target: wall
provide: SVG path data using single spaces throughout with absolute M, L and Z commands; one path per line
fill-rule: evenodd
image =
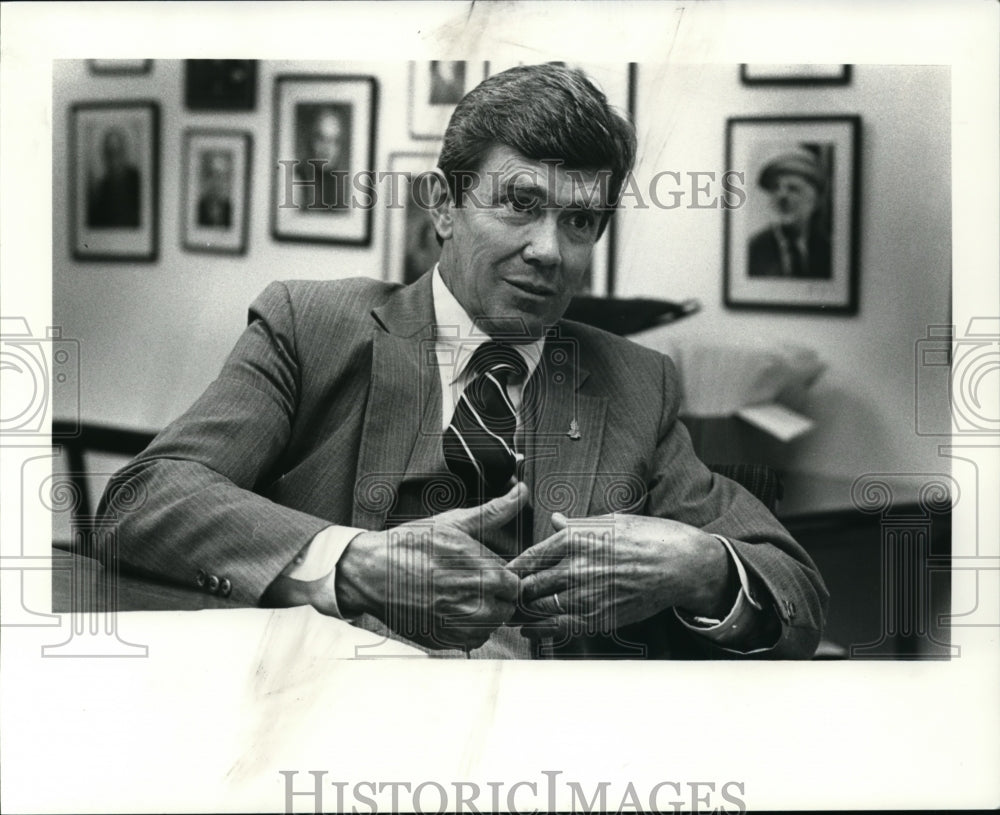
M 933 66 L 856 66 L 848 86 L 767 88 L 741 85 L 736 67 L 727 65 L 655 66 L 639 72 L 637 124 L 643 149 L 636 177 L 648 177 L 662 169 L 723 172 L 727 116 L 854 114 L 861 116 L 860 311 L 855 317 L 726 310 L 722 303 L 723 215 L 721 209 L 634 210 L 624 219 L 619 294 L 700 299 L 702 314 L 643 338 L 650 346 L 693 337 L 721 343 L 799 344 L 816 350 L 827 368 L 797 407 L 818 422 L 813 433 L 769 453 L 787 469 L 851 478 L 862 472 L 940 472 L 936 440 L 914 434 L 915 342 L 926 335 L 927 326 L 950 323 L 951 211 L 949 69 Z M 942 422 L 947 412 L 946 391 L 941 387 L 931 405 Z
M 274 279 L 329 279 L 359 275 L 382 276 L 385 211 L 375 211 L 371 248 L 274 241 L 270 231 L 272 136 L 272 97 L 275 74 L 373 74 L 380 84 L 379 130 L 376 139 L 376 166 L 386 168 L 391 151 L 436 151 L 436 142 L 408 140 L 406 99 L 409 78 L 407 63 L 260 62 L 257 107 L 249 113 L 204 113 L 185 110 L 183 96 L 183 62 L 156 59 L 149 74 L 136 77 L 92 76 L 82 60 L 55 63 L 53 112 L 55 191 L 53 213 L 53 311 L 66 336 L 81 339 L 81 411 L 85 420 L 142 429 L 159 428 L 183 411 L 215 376 L 245 323 L 248 304 Z M 160 217 L 160 253 L 156 263 L 76 262 L 70 256 L 67 189 L 57 181 L 68 178 L 68 108 L 74 101 L 153 98 L 160 103 L 161 128 Z M 239 129 L 253 132 L 253 148 L 248 251 L 243 257 L 188 252 L 181 245 L 182 135 L 187 128 Z
M 276 278 L 335 278 L 358 274 L 382 276 L 386 212 L 376 210 L 373 244 L 369 249 L 274 242 L 269 225 L 273 77 L 281 72 L 372 73 L 379 79 L 381 99 L 376 153 L 377 167 L 386 168 L 391 151 L 435 150 L 435 143 L 411 141 L 407 132 L 408 69 L 406 63 L 260 63 L 257 110 L 238 114 L 204 114 L 184 110 L 182 63 L 159 60 L 147 76 L 126 79 L 91 76 L 82 62 L 60 62 L 54 68 L 54 317 L 66 336 L 82 340 L 81 412 L 85 420 L 145 429 L 160 427 L 183 410 L 213 378 L 244 323 L 247 305 L 266 284 Z M 819 422 L 816 432 L 775 452 L 779 464 L 805 472 L 850 477 L 862 472 L 939 470 L 934 441 L 914 436 L 914 345 L 930 325 L 949 322 L 950 215 L 949 80 L 948 69 L 916 66 L 856 66 L 850 86 L 766 89 L 741 85 L 735 65 L 642 65 L 638 72 L 637 103 L 641 160 L 636 173 L 640 179 L 663 169 L 723 171 L 725 121 L 730 115 L 855 114 L 862 116 L 862 159 L 859 315 L 842 317 L 726 311 L 721 302 L 723 212 L 717 209 L 631 210 L 622 214 L 617 293 L 702 300 L 703 313 L 664 330 L 673 339 L 697 335 L 714 340 L 794 342 L 816 349 L 828 367 L 799 408 Z M 151 264 L 77 263 L 70 259 L 64 179 L 68 178 L 67 109 L 76 100 L 117 98 L 156 98 L 161 104 L 161 232 L 159 261 Z M 188 127 L 238 128 L 254 133 L 249 249 L 243 258 L 187 253 L 180 245 L 181 132 Z M 935 407 L 944 415 L 944 394 Z M 643 340 L 656 345 L 656 333 Z

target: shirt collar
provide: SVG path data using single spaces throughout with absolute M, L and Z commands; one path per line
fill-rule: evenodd
M 479 346 L 490 340 L 489 336 L 476 326 L 472 319 L 447 287 L 440 273 L 439 266 L 435 265 L 432 274 L 432 296 L 435 318 L 435 342 L 452 351 L 455 365 L 451 382 L 453 383 L 463 375 L 470 359 Z M 525 382 L 531 377 L 540 362 L 544 341 L 543 337 L 531 343 L 519 343 L 511 344 L 523 358 L 527 371 Z

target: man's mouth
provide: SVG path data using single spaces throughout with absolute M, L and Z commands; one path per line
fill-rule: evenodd
M 517 289 L 528 294 L 539 297 L 551 297 L 557 294 L 556 289 L 551 286 L 526 280 L 516 279 L 506 279 L 507 283 Z

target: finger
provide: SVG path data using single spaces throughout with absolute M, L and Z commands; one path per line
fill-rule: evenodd
M 504 601 L 491 597 L 481 597 L 476 601 L 458 604 L 447 610 L 436 611 L 433 633 L 441 642 L 452 648 L 454 643 L 460 643 L 474 647 L 482 645 L 497 628 L 505 624 L 515 615 L 515 604 L 511 601 Z
M 477 537 L 483 529 L 499 528 L 513 519 L 524 506 L 528 497 L 528 487 L 522 482 L 518 482 L 505 494 L 476 507 L 454 510 L 444 513 L 439 517 L 469 535 Z
M 493 596 L 499 599 L 511 602 L 516 601 L 519 595 L 520 589 L 520 580 L 517 575 L 506 569 L 500 569 L 495 571 L 490 571 L 490 582 L 489 587 Z
M 485 627 L 477 628 L 458 628 L 452 627 L 448 628 L 436 627 L 430 638 L 437 649 L 452 649 L 459 648 L 465 650 L 473 650 L 480 647 L 486 643 L 493 631 Z
M 569 568 L 551 568 L 523 576 L 520 581 L 520 597 L 522 603 L 529 603 L 546 596 L 566 591 L 569 586 Z
M 561 531 L 526 549 L 507 564 L 509 568 L 522 574 L 528 574 L 552 567 L 562 559 L 567 551 L 568 535 L 565 531 Z
M 552 514 L 550 522 L 557 532 L 565 530 L 568 525 L 568 520 L 565 515 L 559 512 L 556 512 Z
M 529 602 L 521 602 L 521 607 L 529 616 L 553 618 L 565 614 L 570 610 L 566 608 L 565 600 L 556 593 L 550 593 Z
M 520 605 L 517 605 L 510 621 L 510 625 L 542 624 L 551 619 L 551 615 L 541 614 L 527 610 Z
M 431 577 L 431 586 L 436 604 L 436 613 L 459 614 L 471 615 L 479 613 L 485 608 L 497 604 L 506 604 L 511 605 L 517 601 L 519 594 L 520 582 L 518 577 L 501 566 L 475 569 L 461 569 L 441 568 L 435 569 Z
M 534 641 L 545 638 L 564 640 L 567 632 L 571 631 L 572 623 L 571 615 L 560 615 L 556 617 L 551 617 L 541 622 L 524 624 L 520 629 L 520 633 L 527 638 Z
M 432 618 L 430 630 L 417 638 L 435 649 L 477 648 L 487 641 L 493 631 L 501 624 L 501 620 L 493 621 L 487 620 L 484 615 L 458 610 L 445 613 L 435 612 Z M 407 636 L 413 636 L 404 630 L 399 632 Z
M 463 567 L 453 567 L 435 568 L 432 577 L 434 587 L 440 596 L 450 601 L 455 602 L 471 597 L 492 598 L 508 602 L 515 602 L 519 596 L 520 580 L 516 575 L 505 568 L 502 563 Z
M 510 620 L 516 612 L 516 606 L 514 600 L 505 600 L 492 596 L 487 595 L 458 606 L 452 610 L 441 614 L 442 618 L 446 619 L 448 624 L 462 628 L 472 628 L 492 630 L 498 626 Z

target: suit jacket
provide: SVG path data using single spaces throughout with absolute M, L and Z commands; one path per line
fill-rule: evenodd
M 235 599 L 256 606 L 268 585 L 314 535 L 331 523 L 376 530 L 385 528 L 406 486 L 426 473 L 446 472 L 441 445 L 441 397 L 438 370 L 425 362 L 433 356 L 433 311 L 430 274 L 406 287 L 365 279 L 272 283 L 250 307 L 248 327 L 209 389 L 109 484 L 99 510 L 116 523 L 119 566 L 200 588 L 214 575 Z M 828 596 L 810 558 L 760 503 L 734 482 L 712 474 L 694 455 L 686 429 L 676 420 L 680 394 L 676 372 L 668 357 L 588 326 L 562 320 L 546 341 L 541 363 L 526 388 L 522 416 L 528 442 L 524 480 L 531 489 L 535 508 L 533 538 L 537 543 L 553 532 L 548 521 L 553 510 L 577 518 L 624 510 L 675 519 L 729 538 L 781 624 L 777 645 L 766 653 L 780 657 L 810 656 L 818 643 Z M 611 638 L 610 647 L 635 656 L 728 655 L 678 624 L 670 609 Z M 579 439 L 566 432 L 575 420 Z
M 105 174 L 94 189 L 88 205 L 87 225 L 92 228 L 113 227 L 123 227 L 136 228 L 140 226 L 141 193 L 140 175 L 136 167 L 126 166 L 119 175 Z
M 773 230 L 769 226 L 752 237 L 749 244 L 749 260 L 747 273 L 749 277 L 785 277 L 782 264 L 781 248 Z M 806 247 L 808 254 L 808 260 L 802 275 L 796 276 L 800 279 L 830 279 L 832 274 L 830 241 L 814 229 L 810 229 L 807 238 Z
M 227 197 L 222 197 L 206 194 L 198 201 L 197 224 L 204 227 L 227 227 L 231 226 L 232 209 L 231 200 Z

